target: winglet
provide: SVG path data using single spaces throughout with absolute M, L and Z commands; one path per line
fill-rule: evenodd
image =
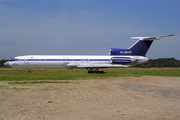
M 145 40 L 160 40 L 161 37 L 165 37 L 174 36 L 174 34 L 170 34 L 168 35 L 163 36 L 149 37 L 131 37 L 131 39 Z

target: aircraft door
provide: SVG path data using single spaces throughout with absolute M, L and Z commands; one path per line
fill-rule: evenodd
M 29 63 L 29 58 L 28 57 L 24 57 L 24 63 L 27 64 Z
M 66 65 L 68 62 L 68 57 L 63 57 L 63 60 Z

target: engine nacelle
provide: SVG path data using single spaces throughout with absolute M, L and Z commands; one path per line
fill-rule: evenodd
M 136 60 L 130 57 L 113 57 L 111 58 L 112 62 L 112 63 L 119 64 L 127 64 L 134 63 Z

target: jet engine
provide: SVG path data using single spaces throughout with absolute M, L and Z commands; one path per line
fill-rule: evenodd
M 136 62 L 136 60 L 130 57 L 113 57 L 111 58 L 112 62 L 112 63 L 121 64 L 127 64 Z

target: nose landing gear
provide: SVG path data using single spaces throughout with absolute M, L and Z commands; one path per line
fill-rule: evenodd
M 28 74 L 31 74 L 31 70 L 33 69 L 29 68 L 28 70 Z

